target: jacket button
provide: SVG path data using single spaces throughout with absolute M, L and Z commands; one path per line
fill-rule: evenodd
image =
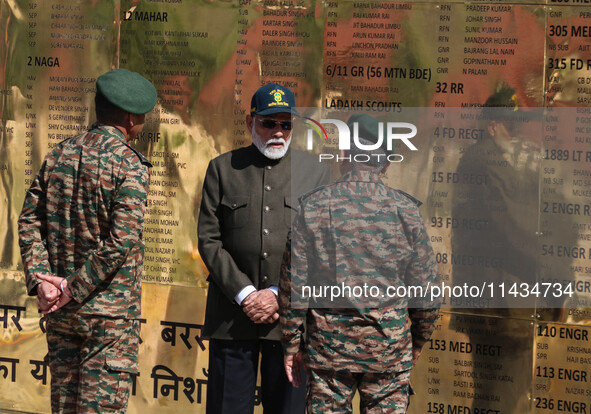
M 265 212 L 269 212 L 270 211 L 270 207 L 268 206 L 264 206 L 264 210 Z
M 267 185 L 264 187 L 265 191 L 269 192 L 267 191 L 271 191 L 271 187 L 270 185 Z
M 269 233 L 270 233 L 268 229 L 263 229 L 262 233 L 264 234 L 262 235 L 269 235 Z
M 273 167 L 269 165 L 267 166 L 266 167 L 267 170 L 271 170 L 272 168 Z
M 265 276 L 263 276 L 262 281 L 265 282 L 269 279 L 268 278 L 265 274 Z
M 263 258 L 264 259 L 265 259 L 269 256 L 267 252 L 263 252 L 262 256 Z
M 236 203 L 232 203 L 231 207 L 234 208 L 236 208 L 237 204 Z

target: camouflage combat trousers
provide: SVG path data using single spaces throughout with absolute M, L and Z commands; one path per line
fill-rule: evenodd
M 410 371 L 398 373 L 361 373 L 339 372 L 313 369 L 309 371 L 308 383 L 307 414 L 328 413 L 353 413 L 352 402 L 354 394 L 358 389 L 360 396 L 360 413 L 365 414 L 402 414 L 406 413 L 409 400 L 409 387 Z
M 138 372 L 137 356 L 138 352 L 140 323 L 136 320 L 117 319 L 88 315 L 70 315 L 64 311 L 47 316 L 47 337 L 49 353 L 49 364 L 51 376 L 51 405 L 53 413 L 73 414 L 78 413 L 125 413 L 132 382 L 132 375 Z

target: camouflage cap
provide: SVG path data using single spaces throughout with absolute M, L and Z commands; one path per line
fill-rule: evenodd
M 384 123 L 381 126 L 379 121 L 370 115 L 362 113 L 354 113 L 348 118 L 347 124 L 352 134 L 356 123 L 358 127 L 358 137 L 363 139 L 372 144 L 378 143 L 380 127 L 382 128 L 382 145 L 379 147 L 386 153 L 394 153 L 394 143 L 392 143 L 392 148 L 389 152 L 387 148 L 386 132 Z
M 97 93 L 103 95 L 107 101 L 129 113 L 136 114 L 144 114 L 151 111 L 156 104 L 157 98 L 157 92 L 152 83 L 138 73 L 130 71 L 126 69 L 117 69 L 105 73 L 97 78 L 96 85 Z

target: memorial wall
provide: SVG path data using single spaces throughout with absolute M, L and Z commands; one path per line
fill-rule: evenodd
M 443 282 L 503 280 L 504 303 L 490 304 L 468 294 L 445 300 L 435 332 L 411 376 L 416 393 L 408 413 L 460 414 L 591 413 L 591 48 L 591 0 L 438 1 L 340 1 L 94 0 L 0 0 L 0 248 L 0 412 L 50 413 L 44 320 L 37 310 L 35 297 L 27 297 L 18 243 L 17 222 L 25 194 L 46 153 L 63 139 L 81 132 L 94 122 L 95 79 L 107 70 L 120 67 L 139 72 L 155 84 L 159 97 L 157 107 L 148 115 L 144 131 L 132 144 L 153 163 L 144 234 L 146 246 L 143 285 L 140 372 L 135 378 L 128 413 L 205 412 L 208 342 L 201 338 L 208 274 L 197 250 L 197 224 L 203 179 L 208 162 L 221 153 L 251 143 L 245 120 L 253 92 L 263 83 L 278 82 L 294 90 L 299 107 L 332 110 L 370 110 L 381 117 L 414 108 L 417 152 L 400 146 L 402 160 L 389 167 L 384 181 L 419 198 Z M 488 98 L 502 88 L 514 88 L 514 110 L 533 108 L 534 121 L 525 123 L 526 137 L 501 150 L 491 147 L 479 111 Z

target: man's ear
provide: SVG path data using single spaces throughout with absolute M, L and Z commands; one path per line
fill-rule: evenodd
M 124 118 L 123 120 L 123 124 L 122 126 L 129 130 L 134 124 L 131 113 L 126 113 Z
M 344 174 L 352 170 L 352 164 L 347 161 L 346 160 L 345 162 L 344 157 L 348 156 L 348 151 L 344 150 L 340 149 L 342 150 L 339 150 L 339 157 L 344 160 L 338 164 L 339 170 L 341 174 Z
M 246 125 L 249 131 L 252 133 L 252 130 L 254 122 L 254 118 L 249 114 L 247 114 L 246 117 Z
M 497 125 L 496 121 L 492 120 L 493 121 L 490 121 L 487 127 L 488 132 L 491 137 L 494 137 L 496 133 Z

